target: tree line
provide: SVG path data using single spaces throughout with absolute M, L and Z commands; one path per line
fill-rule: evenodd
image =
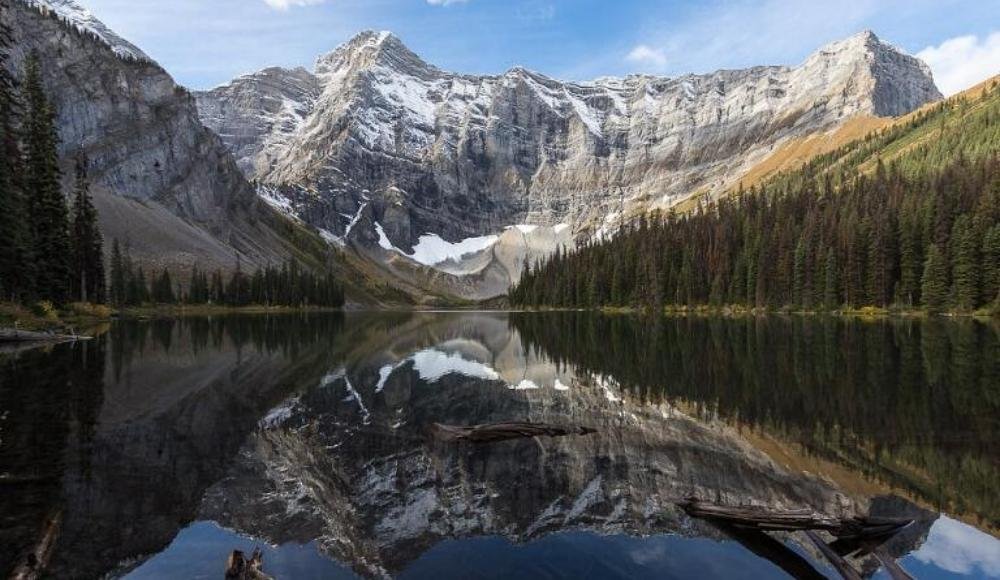
M 1000 91 L 996 86 L 978 101 L 943 104 L 900 128 L 854 143 L 763 185 L 703 207 L 689 215 L 655 214 L 627 226 L 613 239 L 587 242 L 574 252 L 559 251 L 544 263 L 531 265 L 509 294 L 510 303 L 520 306 L 575 307 L 625 306 L 658 309 L 666 305 L 729 305 L 816 310 L 871 306 L 971 311 L 1000 305 L 1000 111 Z M 910 152 L 885 164 L 877 155 L 886 148 L 907 146 Z M 915 131 L 926 131 L 932 138 L 913 145 Z
M 609 385 L 632 402 L 669 403 L 693 417 L 757 428 L 785 440 L 797 442 L 803 450 L 887 481 L 931 501 L 950 502 L 955 511 L 975 514 L 995 522 L 1000 515 L 1000 497 L 994 491 L 1000 468 L 993 450 L 1000 399 L 995 396 L 1000 379 L 1000 335 L 993 324 L 967 319 L 896 317 L 871 322 L 849 317 L 748 317 L 606 316 L 588 312 L 559 311 L 542 313 L 512 313 L 509 318 L 525 350 L 571 373 L 580 385 Z
M 147 274 L 143 266 L 132 258 L 127 247 L 124 251 L 116 238 L 111 245 L 109 303 L 115 306 L 138 306 L 151 303 L 160 304 L 210 304 L 241 307 L 248 305 L 340 308 L 344 303 L 344 290 L 332 273 L 317 274 L 300 266 L 294 259 L 288 259 L 279 267 L 270 265 L 258 268 L 251 274 L 245 273 L 239 260 L 234 271 L 227 276 L 220 268 L 210 272 L 194 265 L 189 273 L 187 284 L 183 283 L 165 267 Z
M 10 71 L 9 52 L 12 43 L 10 27 L 0 18 L 0 299 L 20 302 L 47 300 L 58 303 L 73 301 L 103 302 L 105 298 L 105 277 L 103 261 L 103 243 L 89 189 L 86 158 L 82 156 L 77 159 L 70 207 L 62 190 L 54 109 L 42 86 L 40 65 L 36 54 L 26 59 L 22 84 Z

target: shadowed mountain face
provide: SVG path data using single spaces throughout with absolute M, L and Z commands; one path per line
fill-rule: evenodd
M 990 551 L 997 540 L 951 518 L 937 519 L 936 504 L 987 529 L 996 529 L 992 497 L 977 490 L 995 480 L 991 468 L 988 386 L 950 399 L 925 399 L 927 388 L 961 379 L 988 385 L 996 333 L 986 326 L 800 321 L 653 321 L 595 315 L 426 314 L 193 318 L 174 322 L 118 323 L 94 342 L 6 356 L 0 366 L 0 457 L 3 517 L 4 573 L 58 521 L 47 569 L 56 577 L 93 577 L 109 572 L 146 577 L 217 573 L 228 550 L 243 540 L 220 531 L 227 528 L 280 546 L 308 545 L 317 561 L 332 557 L 362 575 L 460 575 L 458 552 L 486 561 L 514 545 L 533 546 L 544 563 L 592 544 L 602 570 L 618 570 L 639 546 L 633 538 L 678 534 L 669 547 L 703 563 L 729 556 L 757 559 L 709 524 L 687 517 L 675 504 L 690 497 L 736 505 L 802 508 L 837 516 L 864 514 L 917 518 L 917 522 L 888 547 L 910 565 L 938 562 L 941 544 L 959 533 Z M 428 429 L 435 423 L 463 425 L 526 420 L 596 429 L 596 433 L 478 444 L 433 439 Z M 833 397 L 786 360 L 808 355 L 821 372 L 826 344 L 845 356 Z M 879 351 L 885 365 L 876 369 L 865 353 L 877 343 L 906 354 Z M 934 350 L 919 337 L 940 332 L 954 348 Z M 972 549 L 961 563 L 988 571 L 989 561 Z M 629 360 L 653 349 L 657 360 L 632 371 Z M 947 479 L 963 497 L 929 494 Z M 803 414 L 814 396 L 827 400 L 828 411 Z M 984 409 L 970 416 L 959 404 L 968 398 Z M 928 425 L 922 409 L 933 403 L 940 417 Z M 872 449 L 883 428 L 897 435 Z M 853 562 L 866 574 L 875 570 L 872 560 Z M 728 359 L 737 342 L 745 360 Z M 654 559 L 646 574 L 666 573 Z M 278 552 L 270 570 L 286 570 Z M 219 553 L 201 547 L 216 537 Z M 683 543 L 698 536 L 712 543 Z M 891 489 L 907 496 L 887 499 Z
M 219 138 L 199 121 L 195 99 L 152 59 L 119 37 L 72 0 L 12 0 L 5 3 L 3 18 L 14 35 L 10 63 L 15 75 L 20 78 L 27 55 L 34 54 L 39 60 L 42 82 L 56 113 L 60 163 L 68 185 L 77 156 L 86 155 L 93 184 L 93 193 L 105 239 L 117 238 L 130 247 L 134 257 L 153 265 L 187 272 L 194 263 L 207 268 L 233 269 L 237 255 L 255 265 L 307 254 L 310 248 L 293 246 L 292 233 L 297 233 L 297 243 L 320 241 L 303 232 L 295 232 L 292 223 L 260 200 Z

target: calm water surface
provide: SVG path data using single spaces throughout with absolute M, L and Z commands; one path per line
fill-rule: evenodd
M 884 547 L 909 573 L 921 578 L 1000 578 L 1000 326 L 972 321 L 862 320 L 788 317 L 744 318 L 648 318 L 577 313 L 386 313 L 220 317 L 114 323 L 89 342 L 0 353 L 0 577 L 6 577 L 31 551 L 42 552 L 51 578 L 220 578 L 228 552 L 263 547 L 266 571 L 278 578 L 344 578 L 394 576 L 405 578 L 784 578 L 786 572 L 706 522 L 689 518 L 675 504 L 691 496 L 738 506 L 805 507 L 833 515 L 875 514 L 916 520 Z M 433 423 L 464 425 L 519 420 L 593 427 L 595 434 L 475 445 L 434 440 L 427 431 Z M 833 577 L 803 535 L 777 536 L 791 551 Z M 887 577 L 872 558 L 853 560 L 867 576 Z

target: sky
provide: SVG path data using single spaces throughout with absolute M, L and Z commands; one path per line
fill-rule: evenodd
M 926 59 L 942 92 L 949 95 L 1000 72 L 1000 0 L 399 0 L 77 0 L 99 18 L 163 65 L 181 84 L 197 90 L 217 86 L 234 77 L 269 66 L 311 66 L 316 59 L 365 29 L 392 31 L 425 60 L 446 70 L 477 74 L 498 74 L 519 65 L 562 80 L 582 80 L 640 72 L 670 76 L 757 65 L 796 64 L 822 45 L 866 29 L 910 53 Z

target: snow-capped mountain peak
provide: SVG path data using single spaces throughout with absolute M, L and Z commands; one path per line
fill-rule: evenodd
M 87 34 L 108 45 L 118 57 L 128 60 L 147 62 L 154 62 L 151 58 L 134 45 L 121 37 L 109 28 L 85 8 L 79 5 L 73 0 L 19 0 L 38 10 L 44 15 L 52 15 L 82 34 Z
M 382 256 L 410 256 L 420 241 L 432 235 L 449 244 L 500 234 L 511 224 L 570 225 L 569 235 L 581 238 L 611 234 L 622 223 L 648 210 L 672 208 L 697 193 L 720 196 L 748 170 L 786 142 L 834 129 L 852 117 L 900 115 L 940 96 L 925 65 L 866 31 L 820 48 L 798 66 L 763 66 L 670 78 L 640 75 L 567 83 L 519 66 L 498 75 L 464 75 L 441 70 L 423 61 L 392 34 L 369 31 L 361 33 L 320 59 L 310 79 L 296 80 L 285 70 L 281 83 L 235 81 L 228 89 L 197 94 L 204 121 L 220 133 L 255 179 L 285 193 L 296 216 L 337 238 L 376 250 L 388 246 L 399 250 Z M 276 104 L 309 102 L 300 115 L 274 120 Z M 490 282 L 493 292 L 507 289 L 498 279 L 514 273 L 507 267 Z M 269 95 L 270 108 L 260 107 L 249 95 L 257 91 Z M 521 247 L 555 249 L 555 243 L 526 240 Z M 314 83 L 310 99 L 299 98 L 301 84 Z M 497 257 L 506 251 L 501 243 L 489 250 Z M 510 255 L 503 258 L 518 264 L 523 259 Z

